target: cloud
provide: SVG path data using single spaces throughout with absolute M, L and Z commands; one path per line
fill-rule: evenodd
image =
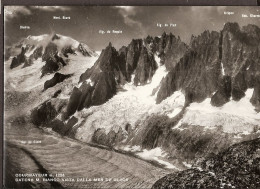
M 71 8 L 70 7 L 62 6 L 32 6 L 28 7 L 24 6 L 5 6 L 4 9 L 4 20 L 6 21 L 15 17 L 19 15 L 20 14 L 26 15 L 30 15 L 32 14 L 31 9 L 39 10 L 44 11 L 52 12 L 57 11 L 64 11 L 71 10 Z
M 70 7 L 62 6 L 33 6 L 30 8 L 37 9 L 44 11 L 52 12 L 60 10 L 60 11 L 64 11 L 71 10 L 71 9 Z
M 27 7 L 23 6 L 5 6 L 4 9 L 4 20 L 7 21 L 7 20 L 17 16 L 18 14 L 29 15 L 31 14 L 31 12 Z
M 135 7 L 131 6 L 115 6 L 117 7 L 114 7 L 118 9 L 120 14 L 122 15 L 124 19 L 124 23 L 127 25 L 133 27 L 131 26 L 136 26 L 140 28 L 142 28 L 142 23 L 139 21 L 133 19 L 132 16 L 135 16 L 137 12 L 136 11 Z

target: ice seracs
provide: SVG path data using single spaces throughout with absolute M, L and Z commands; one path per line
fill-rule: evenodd
M 167 73 L 165 66 L 161 64 L 156 71 L 150 83 L 146 85 L 142 86 L 135 86 L 131 82 L 124 85 L 123 87 L 126 91 L 119 92 L 113 97 L 105 103 L 99 106 L 93 106 L 87 109 L 82 110 L 81 116 L 88 115 L 85 123 L 78 129 L 75 137 L 84 141 L 91 141 L 91 132 L 94 132 L 96 129 L 101 128 L 105 129 L 106 134 L 112 130 L 116 132 L 121 128 L 126 133 L 125 129 L 125 125 L 129 124 L 133 127 L 135 127 L 137 122 L 145 119 L 149 116 L 153 114 L 163 115 L 168 115 L 169 117 L 173 117 L 179 113 L 184 105 L 185 99 L 183 92 L 178 91 L 169 97 L 159 104 L 156 104 L 154 91 L 159 86 L 162 79 Z

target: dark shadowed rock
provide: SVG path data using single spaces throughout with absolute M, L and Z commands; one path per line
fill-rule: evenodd
M 49 57 L 51 58 L 47 59 L 45 65 L 43 66 L 41 71 L 42 73 L 41 77 L 45 76 L 44 75 L 56 72 L 62 68 L 62 67 L 66 65 L 66 64 L 63 59 L 56 54 L 55 53 L 54 57 Z
M 116 92 L 118 83 L 125 82 L 126 77 L 121 69 L 124 69 L 125 67 L 124 57 L 120 57 L 118 53 L 114 47 L 110 44 L 105 50 L 103 50 L 100 56 L 92 68 L 89 69 L 84 73 L 80 76 L 80 81 L 78 81 L 83 83 L 79 89 L 80 93 L 79 98 L 75 105 L 76 109 L 81 110 L 90 106 L 95 105 L 100 105 L 104 103 L 113 96 Z M 75 113 L 72 110 L 71 113 Z M 68 114 L 71 115 L 73 114 Z
M 100 56 L 96 62 L 95 63 L 93 67 L 89 69 L 84 73 L 80 76 L 80 82 L 86 81 L 88 79 L 95 80 L 96 75 L 101 72 L 116 72 L 120 71 L 119 68 L 119 57 L 118 53 L 114 47 L 113 48 L 111 43 L 105 48 L 107 49 L 103 50 Z
M 230 76 L 224 76 L 222 79 L 218 89 L 214 95 L 212 96 L 211 100 L 211 104 L 214 106 L 221 106 L 228 102 L 230 100 L 231 94 L 231 80 Z
M 57 55 L 58 51 L 57 45 L 51 42 L 51 43 L 48 44 L 45 48 L 45 50 L 42 56 L 42 61 L 46 61 L 50 59 L 50 58 L 54 58 L 55 55 Z
M 61 121 L 57 119 L 53 120 L 48 126 L 52 128 L 52 130 L 58 133 L 63 136 L 66 136 L 75 124 L 77 123 L 78 119 L 73 116 L 72 118 L 68 120 L 67 124 L 65 124 Z
M 87 108 L 91 106 L 92 102 L 92 95 L 93 91 L 95 88 L 89 84 L 85 82 L 83 82 L 81 89 L 82 95 L 81 93 L 80 100 L 78 108 L 79 111 L 85 108 Z
M 66 103 L 64 100 L 60 99 L 52 99 L 44 102 L 39 106 L 33 109 L 31 113 L 31 119 L 32 123 L 38 126 L 44 125 L 50 123 L 64 108 Z
M 41 77 L 45 76 L 44 75 L 52 73 L 58 71 L 60 68 L 60 66 L 58 62 L 50 58 L 50 59 L 47 60 L 45 64 L 42 68 L 42 69 L 41 73 L 42 71 Z
M 214 92 L 218 86 L 218 82 L 220 70 L 219 50 L 219 34 L 216 32 L 212 32 L 206 31 L 196 38 L 191 41 L 192 50 L 185 53 L 185 54 L 175 66 L 167 75 L 165 79 L 162 82 L 161 87 L 158 93 L 157 98 L 157 103 L 161 102 L 161 101 L 169 96 L 177 90 L 184 90 L 186 95 L 192 96 L 192 101 L 201 101 Z
M 219 154 L 209 158 L 202 162 L 201 166 L 203 170 L 199 170 L 195 168 L 175 173 L 170 174 L 162 178 L 155 183 L 152 188 L 154 189 L 175 188 L 260 188 L 260 162 L 259 158 L 260 144 L 260 138 L 236 144 L 221 152 Z
M 255 110 L 258 112 L 260 112 L 260 78 L 259 78 L 255 85 L 253 94 L 250 100 L 251 103 L 255 106 Z
M 44 75 L 58 71 L 61 67 L 65 66 L 66 64 L 62 57 L 58 56 L 58 50 L 57 45 L 51 42 L 46 46 L 43 56 L 42 54 L 42 61 L 44 61 L 46 62 L 44 66 L 42 68 L 42 73 L 41 77 L 45 76 Z
M 92 137 L 92 142 L 103 145 L 110 147 L 112 147 L 116 144 L 124 140 L 124 137 L 123 132 L 121 127 L 118 132 L 116 132 L 113 130 L 112 130 L 107 133 L 106 133 L 105 129 L 100 129 L 99 127 L 94 133 Z
M 49 80 L 47 80 L 44 84 L 44 90 L 45 90 L 56 85 L 58 83 L 62 82 L 66 79 L 72 76 L 71 75 L 71 74 L 64 75 L 64 74 L 59 73 L 55 73 L 53 78 Z
M 142 40 L 136 39 L 135 41 L 135 39 L 131 41 L 131 43 L 127 46 L 128 51 L 126 59 L 126 68 L 128 81 L 132 80 L 131 79 L 131 76 L 135 69 L 136 69 L 139 58 L 141 52 L 142 46 Z
M 174 129 L 174 127 L 182 117 L 185 110 L 182 110 L 174 119 L 170 119 L 166 116 L 152 116 L 146 120 L 142 127 L 138 127 L 138 133 L 134 132 L 134 136 L 130 136 L 129 141 L 131 141 L 131 145 L 140 145 L 145 149 L 153 149 L 159 147 L 168 152 L 169 157 L 172 157 L 178 159 L 184 159 L 188 161 L 193 161 L 200 157 L 204 157 L 212 153 L 216 153 L 228 147 L 234 143 L 234 139 L 232 134 L 224 133 L 221 127 L 215 129 L 209 130 L 204 130 L 204 128 L 200 126 L 195 126 L 189 127 L 189 125 L 183 125 L 180 127 L 184 130 Z
M 34 59 L 36 60 L 41 57 L 42 57 L 43 53 L 43 47 L 41 46 L 39 47 L 38 47 L 34 50 L 33 54 L 32 54 Z
M 60 39 L 60 37 L 56 34 L 54 34 L 52 38 L 52 41 Z
M 65 126 L 65 125 L 62 121 L 58 119 L 55 119 L 51 121 L 45 126 L 48 127 L 52 128 L 52 130 L 58 133 L 59 133 L 59 131 L 63 129 Z
M 259 33 L 260 29 L 256 26 L 250 25 L 244 26 L 241 30 L 237 23 L 226 23 L 221 33 L 222 35 L 222 61 L 224 69 L 225 74 L 232 77 L 232 99 L 237 101 L 245 96 L 245 91 L 250 87 L 254 87 L 258 73 L 255 71 L 260 69 L 259 47 L 259 43 L 260 35 Z
M 135 73 L 134 84 L 137 85 L 142 85 L 146 84 L 150 79 L 151 82 L 152 77 L 155 72 L 157 68 L 157 64 L 154 59 L 154 55 L 149 53 L 148 52 L 146 48 L 147 47 L 143 47 L 141 51 L 141 52 L 137 65 Z
M 249 25 L 241 29 L 237 23 L 226 23 L 224 29 L 219 33 L 206 31 L 197 37 L 192 36 L 191 42 L 190 46 L 192 50 L 187 51 L 174 68 L 170 71 L 162 82 L 162 84 L 157 96 L 157 104 L 177 90 L 185 91 L 186 96 L 192 97 L 192 101 L 199 102 L 210 96 L 213 92 L 217 92 L 213 95 L 212 104 L 216 106 L 220 106 L 228 102 L 229 94 L 227 96 L 227 86 L 222 82 L 224 81 L 223 77 L 229 77 L 232 79 L 228 83 L 229 87 L 228 92 L 231 87 L 231 95 L 232 99 L 237 101 L 244 97 L 247 89 L 255 86 L 257 80 L 258 74 L 257 70 L 260 70 L 259 45 L 259 40 L 260 36 L 258 27 Z M 161 46 L 166 48 L 166 40 L 167 36 L 165 33 L 161 38 Z
M 62 91 L 60 88 L 58 91 L 56 91 L 52 97 L 53 98 L 57 98 L 58 96 Z
M 72 93 L 70 97 L 69 102 L 67 106 L 66 111 L 63 115 L 63 119 L 65 120 L 69 118 L 69 117 L 75 113 L 79 105 L 80 100 L 82 93 L 77 87 L 74 87 Z
M 72 46 L 67 46 L 63 48 L 62 49 L 61 51 L 64 56 L 68 58 L 68 54 L 74 54 L 75 55 L 76 54 L 74 48 L 73 50 Z
M 78 50 L 85 56 L 91 56 L 89 52 L 84 48 L 83 44 L 80 43 L 78 47 Z
M 79 43 L 77 50 L 83 54 L 84 56 L 95 57 L 93 56 L 98 56 L 98 54 L 85 44 L 83 43 Z
M 18 61 L 17 57 L 13 57 L 10 67 L 12 69 L 19 66 L 20 64 Z
M 23 46 L 21 49 L 21 53 L 18 55 L 16 56 L 18 57 L 14 57 L 11 63 L 10 68 L 12 69 L 19 66 L 20 65 L 25 62 L 26 58 L 25 56 L 26 50 Z
M 48 102 L 45 102 L 39 107 L 33 110 L 31 115 L 32 123 L 38 126 L 42 125 L 40 124 L 45 124 L 52 120 L 53 119 L 57 116 L 57 112 L 53 105 L 52 105 L 50 101 L 46 101 Z
M 119 83 L 123 85 L 124 84 L 131 81 L 131 78 L 128 77 L 129 74 L 127 73 L 126 64 L 127 56 L 128 52 L 128 48 L 124 46 L 120 48 L 118 52 L 119 56 L 119 62 L 120 62 L 118 66 L 119 66 L 119 70 L 121 71 L 118 75 L 117 77 L 120 78 Z
M 113 96 L 116 92 L 116 84 L 113 73 L 100 73 L 98 77 L 98 81 L 96 85 L 95 86 L 95 90 L 93 91 L 92 98 L 92 105 L 100 105 L 104 103 Z
M 160 57 L 162 61 L 162 62 L 160 63 L 165 64 L 167 70 L 169 70 L 169 71 L 175 67 L 175 66 L 183 56 L 188 49 L 188 47 L 185 43 L 181 41 L 180 37 L 175 37 L 172 33 L 168 34 L 168 35 L 164 33 L 160 40 L 163 42 L 159 42 L 161 46 L 159 47 Z
M 192 42 L 195 43 L 202 44 L 199 48 L 197 47 L 185 53 L 185 54 L 171 71 L 167 75 L 162 81 L 160 89 L 157 96 L 157 103 L 159 103 L 166 98 L 178 90 L 185 91 L 185 95 L 188 96 L 190 102 L 197 101 L 201 101 L 212 94 L 216 89 L 218 85 L 218 81 L 220 69 L 218 47 L 218 36 L 217 32 L 207 33 L 209 32 L 205 32 L 197 39 Z M 202 43 L 206 40 L 203 38 L 208 38 L 207 43 Z M 207 55 L 203 54 L 207 51 Z M 207 68 L 205 69 L 201 69 L 202 67 Z M 196 44 L 192 45 L 196 47 Z

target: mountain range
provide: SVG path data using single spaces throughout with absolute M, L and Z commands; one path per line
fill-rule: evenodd
M 260 118 L 260 28 L 254 24 L 241 27 L 236 23 L 226 23 L 221 31 L 205 31 L 198 36 L 191 36 L 190 44 L 186 44 L 177 36 L 170 33 L 155 37 L 149 36 L 143 39 L 133 39 L 127 46 L 123 46 L 117 51 L 110 42 L 100 53 L 95 52 L 88 46 L 69 37 L 58 34 L 35 36 L 29 36 L 16 44 L 6 49 L 5 55 L 6 79 L 6 104 L 10 107 L 19 106 L 21 99 L 29 102 L 26 114 L 34 125 L 83 142 L 105 146 L 120 151 L 125 152 L 175 171 L 185 170 L 207 158 L 219 153 L 233 145 L 245 141 L 259 138 Z

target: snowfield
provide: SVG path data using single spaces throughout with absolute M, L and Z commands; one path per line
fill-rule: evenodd
M 257 113 L 254 109 L 256 108 L 250 103 L 250 99 L 253 93 L 253 89 L 248 89 L 244 98 L 239 101 L 230 100 L 229 102 L 225 104 L 221 107 L 215 107 L 210 104 L 210 98 L 205 99 L 202 103 L 193 103 L 187 108 L 185 113 L 183 117 L 179 122 L 173 129 L 180 129 L 181 125 L 185 124 L 190 125 L 196 125 L 205 127 L 205 129 L 211 129 L 218 126 L 223 126 L 223 131 L 229 133 L 236 133 L 234 134 L 242 133 L 246 133 L 250 134 L 258 128 L 259 130 L 260 122 L 260 113 Z
M 62 67 L 58 72 L 64 74 L 73 74 L 72 77 L 64 81 L 62 84 L 66 85 L 66 83 L 69 84 L 74 85 L 78 83 L 80 75 L 85 72 L 88 68 L 92 67 L 97 59 L 98 59 L 98 55 L 94 52 L 92 53 L 92 57 L 83 56 L 82 53 L 78 52 L 77 49 L 80 43 L 72 38 L 58 34 L 55 35 L 60 38 L 53 41 L 52 40 L 53 35 L 44 34 L 37 36 L 29 36 L 15 45 L 20 45 L 24 46 L 29 45 L 34 46 L 34 48 L 28 50 L 25 54 L 27 58 L 33 53 L 36 48 L 42 46 L 44 51 L 46 46 L 51 42 L 57 44 L 59 53 L 63 47 L 70 46 L 76 50 L 76 55 L 72 54 L 68 54 L 68 58 L 64 57 L 60 52 L 59 54 L 64 60 L 68 62 L 66 66 Z M 11 56 L 8 61 L 5 61 L 5 90 L 14 90 L 21 92 L 28 92 L 32 90 L 42 90 L 45 82 L 53 77 L 55 73 L 46 75 L 40 78 L 41 74 L 41 69 L 45 64 L 41 58 L 33 61 L 33 65 L 23 68 L 23 64 L 15 68 L 10 69 L 10 65 L 12 60 Z M 88 51 L 92 51 L 87 45 L 82 43 L 82 46 Z M 59 98 L 63 98 L 67 95 L 61 94 Z M 51 90 L 55 89 L 55 85 Z M 67 94 L 69 91 L 65 92 Z
M 169 169 L 173 169 L 180 170 L 180 169 L 168 162 L 162 159 L 165 158 L 167 155 L 167 153 L 162 150 L 162 149 L 158 147 L 150 150 L 148 150 L 145 149 L 141 152 L 137 153 L 138 156 L 146 160 L 153 160 L 163 165 L 167 168 Z
M 33 53 L 35 49 L 42 46 L 44 48 L 43 49 L 51 42 L 57 45 L 58 51 L 59 52 L 58 55 L 61 55 L 61 50 L 65 47 L 70 47 L 75 50 L 77 54 L 81 54 L 78 50 L 79 44 L 81 44 L 84 49 L 88 52 L 89 52 L 91 56 L 99 56 L 99 54 L 98 54 L 94 51 L 87 45 L 79 42 L 70 37 L 61 35 L 59 34 L 54 34 L 60 39 L 56 39 L 52 41 L 53 34 L 47 35 L 49 34 L 42 34 L 44 35 L 34 36 L 29 36 L 18 43 L 17 42 L 16 46 L 20 46 L 26 47 L 26 45 L 30 45 L 32 48 L 34 45 L 34 48 L 29 49 L 25 54 L 25 55 L 27 58 Z M 18 47 L 18 51 L 21 51 L 20 47 L 19 49 Z
M 14 89 L 17 91 L 27 92 L 32 90 L 39 89 L 39 88 L 43 89 L 44 84 L 47 80 L 51 79 L 54 75 L 54 73 L 46 75 L 41 78 L 41 69 L 45 64 L 40 57 L 39 59 L 35 60 L 34 61 L 33 65 L 23 68 L 23 64 L 17 67 L 10 70 L 11 59 L 5 62 L 5 90 Z M 62 68 L 57 72 L 64 74 L 73 74 L 72 77 L 64 81 L 62 84 L 65 85 L 66 83 L 77 84 L 79 80 L 80 75 L 85 72 L 85 70 L 93 66 L 98 57 L 86 57 L 80 54 L 76 55 L 69 55 L 69 61 L 67 65 Z M 65 59 L 67 58 L 62 57 Z
M 5 90 L 12 90 L 12 88 L 16 90 L 17 91 L 27 92 L 35 89 L 41 86 L 42 90 L 45 82 L 46 81 L 52 78 L 54 74 L 47 75 L 42 78 L 40 78 L 41 74 L 41 68 L 45 65 L 45 61 L 43 63 L 41 58 L 38 59 L 33 62 L 33 65 L 23 68 L 23 64 L 15 68 L 11 69 L 10 68 L 11 60 L 8 60 L 5 65 Z

